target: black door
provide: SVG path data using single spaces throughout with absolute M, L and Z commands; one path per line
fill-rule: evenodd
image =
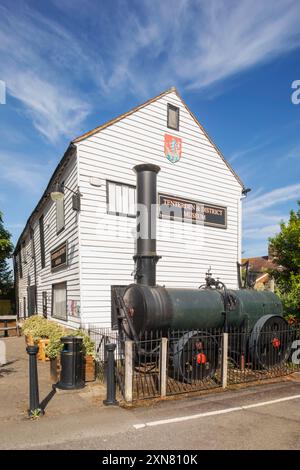
M 26 297 L 23 297 L 23 315 L 24 319 L 25 319 L 27 315 L 26 304 Z
M 46 319 L 47 317 L 47 293 L 48 292 L 44 291 L 42 293 L 42 301 L 43 311 L 43 315 Z
M 35 285 L 33 286 L 29 286 L 28 289 L 28 316 L 34 315 L 36 312 L 36 287 Z

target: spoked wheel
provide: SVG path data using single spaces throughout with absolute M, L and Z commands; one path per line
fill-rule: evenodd
M 252 330 L 249 340 L 249 350 L 253 368 L 259 368 L 266 369 L 278 366 L 287 360 L 289 356 L 291 348 L 291 336 L 287 322 L 282 317 L 273 315 L 266 315 L 259 319 Z
M 231 367 L 237 369 L 243 368 L 244 360 L 244 356 L 241 352 L 235 351 L 230 351 L 228 357 L 228 363 L 230 366 Z
M 192 331 L 185 334 L 177 341 L 173 345 L 173 360 L 174 378 L 183 382 L 191 384 L 196 381 L 200 381 L 205 379 L 210 378 L 214 375 L 218 365 L 218 343 L 214 337 L 204 332 Z

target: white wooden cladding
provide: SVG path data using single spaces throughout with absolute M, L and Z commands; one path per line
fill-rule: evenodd
M 22 266 L 23 276 L 19 281 L 19 301 L 20 315 L 24 314 L 24 299 L 27 307 L 27 286 L 37 284 L 37 312 L 43 314 L 43 295 L 47 297 L 48 316 L 51 316 L 52 298 L 52 285 L 66 282 L 67 288 L 66 298 L 62 289 L 59 313 L 63 316 L 65 303 L 76 302 L 81 311 L 81 318 L 68 314 L 68 324 L 75 327 L 98 323 L 104 326 L 110 326 L 110 289 L 112 284 L 127 284 L 133 281 L 133 257 L 135 249 L 136 219 L 124 215 L 135 215 L 135 193 L 136 177 L 132 169 L 138 163 L 153 163 L 162 167 L 158 177 L 158 192 L 172 196 L 210 204 L 225 206 L 227 210 L 227 228 L 223 229 L 158 218 L 157 229 L 157 253 L 163 257 L 157 264 L 157 283 L 172 287 L 196 288 L 203 283 L 206 271 L 211 265 L 213 276 L 218 277 L 230 287 L 237 287 L 236 261 L 241 259 L 241 187 L 237 180 L 175 93 L 170 93 L 116 123 L 76 144 L 77 153 L 66 167 L 59 180 L 74 191 L 79 187 L 82 196 L 80 213 L 72 209 L 72 192 L 65 190 L 64 211 L 59 213 L 49 197 L 40 211 L 32 217 L 35 251 L 35 260 L 31 255 L 32 246 L 28 232 L 25 236 L 22 256 L 27 262 Z M 182 141 L 182 159 L 174 164 L 170 163 L 164 155 L 164 133 L 180 137 Z M 51 272 L 50 252 L 64 241 L 68 241 L 68 266 Z M 167 127 L 168 103 L 179 108 L 179 131 Z M 39 218 L 44 215 L 45 268 L 42 270 L 39 225 Z M 34 267 L 36 261 L 36 277 Z
M 106 182 L 111 181 L 135 186 L 136 182 L 133 166 L 140 163 L 153 163 L 161 166 L 161 171 L 158 175 L 158 192 L 227 207 L 227 229 L 222 229 L 159 219 L 157 226 L 157 251 L 162 257 L 157 266 L 157 282 L 172 287 L 197 288 L 203 281 L 207 269 L 211 266 L 214 275 L 221 278 L 229 287 L 237 287 L 236 261 L 240 260 L 240 207 L 241 187 L 235 177 L 198 126 L 175 93 L 171 93 L 153 103 L 79 143 L 77 147 L 80 187 L 83 196 L 80 217 L 80 268 L 82 320 L 85 324 L 92 323 L 110 324 L 110 285 L 115 284 L 127 284 L 133 281 L 132 272 L 134 267 L 132 259 L 135 247 L 135 219 L 109 214 L 107 210 L 107 193 Z M 164 133 L 182 137 L 182 159 L 175 164 L 170 163 L 164 155 Z M 180 107 L 179 131 L 167 128 L 167 103 Z M 92 176 L 104 182 L 100 187 L 94 187 L 89 183 Z
M 46 292 L 47 298 L 47 307 L 48 317 L 51 318 L 52 304 L 52 284 L 67 282 L 67 291 L 66 302 L 73 300 L 80 304 L 79 246 L 78 239 L 78 213 L 72 209 L 72 193 L 66 190 L 64 201 L 64 229 L 57 235 L 57 226 L 56 203 L 49 198 L 40 211 L 34 217 L 32 221 L 32 225 L 34 233 L 35 251 L 35 259 L 26 255 L 27 263 L 23 265 L 23 278 L 19 280 L 18 297 L 19 295 L 19 310 L 21 318 L 25 315 L 23 298 L 26 298 L 26 311 L 28 302 L 27 288 L 28 284 L 28 276 L 30 276 L 30 285 L 36 284 L 37 296 L 37 313 L 42 315 L 43 309 L 43 292 Z M 60 269 L 53 272 L 51 268 L 50 252 L 66 240 L 68 241 L 68 264 L 66 268 Z M 78 186 L 78 177 L 76 156 L 69 163 L 61 176 L 61 181 L 64 181 L 67 186 L 75 191 Z M 40 239 L 39 226 L 39 219 L 43 213 L 44 217 L 45 268 L 42 270 L 41 261 Z M 77 328 L 81 319 L 68 315 L 68 323 L 62 321 L 63 324 L 68 324 Z M 28 254 L 30 247 L 30 239 L 28 233 L 25 239 Z M 36 275 L 35 277 L 34 260 L 36 263 Z M 60 305 L 64 309 L 64 305 Z

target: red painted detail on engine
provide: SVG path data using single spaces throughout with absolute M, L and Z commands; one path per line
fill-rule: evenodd
M 281 343 L 280 339 L 275 337 L 274 339 L 273 337 L 272 344 L 275 348 L 279 348 Z
M 129 308 L 128 311 L 130 317 L 133 317 L 134 313 L 135 313 L 135 309 L 133 308 Z
M 197 359 L 197 364 L 205 364 L 207 360 L 206 355 L 203 353 L 198 353 L 196 357 Z

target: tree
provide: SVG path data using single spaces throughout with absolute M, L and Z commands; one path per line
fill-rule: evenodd
M 270 247 L 274 254 L 276 263 L 280 268 L 271 270 L 271 274 L 275 280 L 277 288 L 277 292 L 283 302 L 284 310 L 287 315 L 295 315 L 300 320 L 300 201 L 298 201 L 299 208 L 298 211 L 290 211 L 290 220 L 286 223 L 281 223 L 281 230 L 279 234 L 269 239 L 270 243 Z
M 6 295 L 12 290 L 13 284 L 12 272 L 8 264 L 7 260 L 11 257 L 13 250 L 13 245 L 11 241 L 11 235 L 4 227 L 3 220 L 3 216 L 0 211 L 0 295 Z

